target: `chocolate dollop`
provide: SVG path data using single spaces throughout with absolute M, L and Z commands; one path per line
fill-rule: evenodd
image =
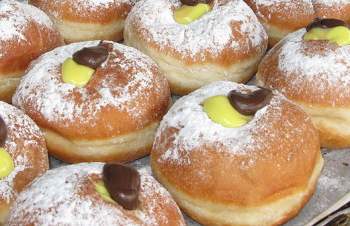
M 347 24 L 343 21 L 338 19 L 334 19 L 328 18 L 330 19 L 324 19 L 316 18 L 314 21 L 309 24 L 306 28 L 307 31 L 309 31 L 314 28 L 322 28 L 324 29 L 331 28 L 339 26 L 347 26 Z
M 267 105 L 270 101 L 272 97 L 272 91 L 268 89 L 260 87 L 259 88 L 259 89 L 250 93 L 242 93 L 238 91 L 234 90 L 230 91 L 228 95 L 229 100 L 232 106 L 240 113 L 244 115 L 253 115 L 260 109 Z
M 0 118 L 0 146 L 3 147 L 7 138 L 7 128 L 6 124 L 2 118 L 1 116 Z
M 73 54 L 73 60 L 77 63 L 95 69 L 97 68 L 107 59 L 108 55 L 108 50 L 105 46 L 99 45 L 98 46 L 88 47 L 86 47 L 78 51 Z
M 211 0 L 181 0 L 181 2 L 183 5 L 194 6 L 200 3 L 209 4 L 213 1 Z
M 138 171 L 128 166 L 123 165 L 119 164 L 105 164 L 103 170 L 103 180 L 105 185 L 113 200 L 120 204 L 124 208 L 128 210 L 135 210 L 138 206 L 138 200 L 140 188 L 140 176 Z

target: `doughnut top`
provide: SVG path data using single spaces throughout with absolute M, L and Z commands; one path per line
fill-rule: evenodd
M 167 128 L 173 128 L 179 131 L 174 136 L 169 138 L 173 143 L 170 148 L 165 151 L 160 157 L 159 161 L 170 161 L 176 164 L 191 164 L 190 156 L 190 152 L 195 151 L 199 151 L 201 147 L 207 144 L 212 145 L 219 151 L 223 151 L 229 155 L 248 155 L 255 150 L 259 150 L 259 146 L 263 146 L 265 142 L 254 135 L 259 131 L 268 130 L 270 125 L 260 123 L 263 118 L 268 116 L 275 118 L 281 117 L 282 112 L 281 103 L 287 100 L 281 95 L 276 92 L 268 105 L 256 112 L 252 120 L 245 125 L 237 128 L 227 128 L 213 122 L 202 109 L 201 103 L 206 99 L 212 96 L 221 95 L 227 95 L 232 89 L 242 92 L 258 90 L 256 86 L 249 86 L 228 82 L 217 82 L 198 90 L 187 96 L 183 97 L 176 102 L 165 116 L 162 121 L 156 135 L 157 139 Z M 285 133 L 300 133 L 299 129 L 291 129 Z M 250 162 L 241 164 L 253 164 L 253 158 Z
M 221 64 L 230 63 L 230 55 L 236 57 L 258 52 L 265 51 L 265 45 L 267 38 L 265 31 L 250 8 L 242 1 L 238 0 L 217 0 L 212 2 L 212 10 L 199 19 L 194 21 L 187 25 L 178 24 L 173 17 L 173 11 L 182 5 L 179 0 L 145 0 L 135 4 L 126 21 L 126 29 L 133 29 L 142 40 L 160 51 L 164 50 L 177 57 L 190 62 L 199 62 L 214 61 L 220 58 Z
M 87 85 L 81 88 L 62 81 L 61 68 L 62 62 L 84 47 L 97 46 L 100 41 L 90 41 L 63 46 L 43 55 L 34 62 L 22 80 L 13 98 L 13 103 L 21 108 L 37 122 L 39 126 L 50 128 L 67 136 L 77 136 L 85 139 L 112 136 L 143 128 L 156 120 L 160 119 L 168 107 L 170 95 L 168 84 L 156 65 L 152 60 L 135 49 L 115 43 L 106 61 L 97 69 Z
M 140 206 L 138 209 L 131 211 L 126 210 L 118 204 L 104 201 L 94 189 L 93 177 L 101 178 L 103 164 L 97 163 L 71 165 L 58 168 L 49 171 L 37 180 L 22 193 L 17 200 L 9 218 L 8 225 L 45 225 L 49 226 L 60 225 L 107 225 L 130 226 L 142 225 L 146 226 L 167 225 L 185 225 L 180 211 L 168 192 L 151 176 L 148 173 L 146 169 L 140 169 L 139 172 L 141 177 Z
M 259 79 L 265 84 L 270 87 L 277 88 L 288 97 L 309 104 L 313 104 L 339 106 L 350 105 L 350 45 L 340 46 L 331 43 L 327 41 L 306 41 L 302 39 L 307 30 L 302 29 L 290 34 L 267 54 L 259 67 L 258 74 Z
M 2 0 L 0 3 L 0 42 L 6 41 L 11 39 L 26 40 L 27 38 L 24 34 L 30 23 L 36 23 L 42 26 L 47 26 L 45 27 L 53 28 L 53 24 L 45 13 L 33 6 L 12 0 Z M 0 44 L 0 57 L 2 53 Z
M 40 8 L 46 12 L 51 16 L 57 19 L 69 20 L 73 22 L 82 22 L 86 23 L 91 22 L 99 22 L 101 23 L 110 22 L 119 18 L 125 18 L 133 5 L 140 0 L 73 0 L 29 0 L 30 3 Z
M 0 115 L 4 120 L 7 127 L 7 138 L 4 147 L 11 156 L 14 161 L 15 168 L 8 176 L 0 180 L 0 204 L 4 201 L 8 203 L 14 199 L 19 191 L 36 176 L 48 168 L 48 163 L 47 152 L 44 139 L 40 130 L 31 119 L 18 109 L 10 105 L 0 101 Z

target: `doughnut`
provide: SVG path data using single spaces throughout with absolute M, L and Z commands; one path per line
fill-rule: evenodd
M 63 41 L 59 34 L 54 27 L 48 16 L 44 12 L 32 6 L 12 0 L 2 0 L 0 3 L 0 82 L 0 100 L 10 102 L 12 96 L 21 77 L 31 61 L 46 52 L 62 44 Z
M 49 15 L 56 25 L 66 43 L 94 40 L 98 40 L 102 39 L 116 41 L 121 41 L 123 37 L 124 21 L 136 0 L 61 0 L 57 1 L 47 0 L 29 0 L 29 3 L 41 9 Z
M 63 46 L 43 55 L 34 63 L 22 80 L 13 98 L 13 104 L 23 110 L 37 123 L 44 133 L 50 154 L 61 160 L 72 163 L 98 161 L 105 162 L 116 161 L 121 162 L 133 160 L 149 153 L 153 142 L 155 131 L 162 117 L 166 112 L 170 103 L 170 91 L 167 81 L 156 64 L 152 60 L 135 49 L 116 43 L 104 41 L 89 41 Z
M 125 209 L 125 203 L 121 204 L 110 197 L 111 193 L 107 190 L 105 180 L 105 166 L 100 163 L 80 163 L 82 164 L 70 165 L 51 170 L 35 181 L 20 194 L 11 210 L 7 223 L 8 226 L 19 226 L 44 225 L 49 226 L 64 225 L 68 226 L 83 225 L 113 225 L 120 226 L 129 225 L 138 226 L 145 225 L 149 226 L 168 225 L 186 226 L 180 210 L 170 195 L 153 177 L 149 175 L 146 169 L 137 170 L 123 166 L 115 166 L 111 168 L 115 176 L 111 176 L 112 179 L 119 175 L 119 180 L 116 181 L 118 189 L 111 191 L 116 193 L 119 197 L 123 194 L 137 193 L 135 200 L 137 200 L 137 205 L 132 209 Z M 128 184 L 119 184 L 124 182 Z M 133 192 L 129 192 L 130 188 Z
M 4 102 L 0 102 L 0 225 L 3 225 L 8 215 L 9 209 L 13 202 L 21 191 L 37 177 L 43 174 L 48 168 L 48 158 L 45 140 L 41 132 L 35 123 L 21 111 L 14 107 Z
M 340 26 L 332 28 L 315 28 L 308 31 L 304 28 L 290 34 L 271 50 L 261 62 L 257 75 L 258 84 L 262 86 L 278 90 L 294 102 L 301 106 L 311 117 L 316 127 L 319 131 L 321 144 L 323 147 L 334 148 L 350 147 L 350 123 L 348 119 L 350 114 L 350 58 L 350 30 L 346 27 L 341 25 L 345 22 L 338 21 Z M 335 42 L 337 40 L 306 40 L 305 37 L 311 37 L 315 33 L 315 29 L 322 33 L 322 30 L 334 32 L 339 28 L 346 33 L 344 37 L 340 34 L 335 33 L 334 37 L 345 38 L 343 41 L 348 41 L 344 45 L 340 45 Z M 316 21 L 310 28 L 321 23 Z M 323 23 L 331 20 L 323 19 Z
M 228 80 L 238 82 L 247 82 L 256 71 L 259 62 L 264 54 L 267 47 L 267 36 L 264 29 L 250 8 L 242 0 L 216 0 L 208 4 L 201 3 L 190 7 L 191 1 L 169 0 L 144 0 L 135 4 L 125 22 L 124 40 L 127 45 L 137 48 L 156 61 L 169 81 L 172 93 L 179 94 L 186 94 L 202 86 L 217 80 Z M 181 14 L 178 19 L 172 15 Z M 182 24 L 194 19 L 196 19 L 188 24 Z
M 294 217 L 310 198 L 314 191 L 323 163 L 317 131 L 314 127 L 311 120 L 299 107 L 288 100 L 280 93 L 253 86 L 248 86 L 227 81 L 223 81 L 210 84 L 178 100 L 164 117 L 157 132 L 151 155 L 151 164 L 154 175 L 170 192 L 180 207 L 190 216 L 203 225 L 242 225 L 246 226 L 265 225 L 280 225 Z
M 288 34 L 306 26 L 316 18 L 334 18 L 344 20 L 350 23 L 350 2 L 346 0 L 285 0 L 281 1 L 271 0 L 245 0 L 246 3 L 253 9 L 260 21 L 264 26 L 269 37 L 269 46 L 271 47 Z

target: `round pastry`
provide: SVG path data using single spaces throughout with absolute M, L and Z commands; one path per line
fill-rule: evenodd
M 173 196 L 181 208 L 190 216 L 205 225 L 279 225 L 294 217 L 309 199 L 315 189 L 316 183 L 323 165 L 323 160 L 320 150 L 318 135 L 309 117 L 297 106 L 289 101 L 279 93 L 258 87 L 241 85 L 230 82 L 217 82 L 202 88 L 177 101 L 163 119 L 157 132 L 151 155 L 151 163 L 154 174 Z
M 194 6 L 189 6 L 199 1 L 193 1 L 165 0 L 145 0 L 137 3 L 129 14 L 125 24 L 124 38 L 127 45 L 135 47 L 153 58 L 163 71 L 169 82 L 172 92 L 178 94 L 185 94 L 213 81 L 222 80 L 227 80 L 239 82 L 245 82 L 256 72 L 257 66 L 265 52 L 267 45 L 267 36 L 262 26 L 252 11 L 242 0 L 215 0 L 208 4 L 200 3 Z
M 40 10 L 32 6 L 12 0 L 2 0 L 0 3 L 0 82 L 0 99 L 9 103 L 21 77 L 31 61 L 40 55 L 62 44 L 62 40 L 59 34 L 54 27 L 48 16 Z
M 350 124 L 347 119 L 350 112 L 350 31 L 348 27 L 344 26 L 344 22 L 333 20 L 323 20 L 320 22 L 315 22 L 308 27 L 309 32 L 305 29 L 299 30 L 289 35 L 269 52 L 263 60 L 259 68 L 257 75 L 258 83 L 263 86 L 279 90 L 286 96 L 302 107 L 311 117 L 320 134 L 320 140 L 323 147 L 335 148 L 350 147 Z M 331 21 L 330 26 L 323 28 L 318 27 L 321 22 L 327 25 L 327 21 Z
M 44 225 L 49 226 L 64 225 L 68 226 L 85 225 L 108 225 L 123 226 L 128 225 L 139 226 L 143 225 L 152 226 L 164 226 L 168 225 L 185 226 L 184 220 L 180 211 L 176 204 L 167 191 L 151 176 L 143 169 L 138 171 L 130 167 L 119 165 L 105 165 L 97 163 L 82 163 L 84 164 L 71 165 L 58 168 L 49 171 L 30 185 L 26 190 L 21 193 L 11 211 L 7 224 L 9 226 L 19 226 Z M 112 184 L 112 188 L 108 186 L 108 182 Z
M 97 161 L 124 161 L 133 160 L 149 153 L 152 145 L 155 131 L 162 117 L 166 112 L 170 103 L 170 91 L 166 80 L 161 73 L 158 67 L 151 59 L 132 48 L 115 43 L 109 42 L 92 41 L 88 42 L 76 43 L 58 48 L 42 56 L 34 63 L 22 80 L 13 98 L 13 103 L 27 113 L 41 128 L 44 133 L 50 154 L 66 162 Z
M 44 137 L 34 122 L 22 112 L 16 108 L 4 102 L 0 102 L 0 224 L 2 226 L 9 212 L 9 208 L 19 193 L 34 179 L 45 172 L 48 168 L 48 156 Z
M 108 40 L 119 41 L 123 39 L 124 21 L 136 0 L 61 0 L 57 1 L 47 0 L 29 0 L 29 3 L 32 4 L 41 9 L 49 15 L 58 28 L 66 43 L 70 43 L 74 42 L 103 39 Z
M 254 11 L 263 25 L 265 27 L 269 37 L 269 45 L 271 47 L 288 34 L 306 26 L 316 18 L 335 18 L 344 20 L 350 22 L 350 2 L 346 0 L 286 0 L 282 1 L 270 0 L 244 0 Z

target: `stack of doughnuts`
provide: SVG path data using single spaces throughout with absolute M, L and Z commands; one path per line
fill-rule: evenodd
M 202 17 L 187 25 L 179 24 L 173 17 L 173 12 L 184 5 L 180 0 L 146 0 L 139 2 L 134 6 L 125 23 L 124 40 L 126 44 L 136 48 L 153 58 L 157 62 L 169 81 L 172 92 L 176 94 L 186 94 L 208 83 L 219 80 L 227 80 L 239 82 L 247 82 L 256 71 L 257 66 L 267 47 L 267 35 L 250 8 L 242 0 L 224 0 L 212 1 L 209 6 L 213 9 Z
M 68 162 L 97 161 L 130 161 L 148 154 L 151 148 L 155 131 L 162 117 L 166 112 L 170 103 L 170 91 L 166 80 L 161 73 L 158 67 L 151 59 L 134 49 L 112 42 L 90 41 L 63 46 L 41 56 L 32 66 L 22 80 L 13 98 L 13 104 L 26 112 L 40 127 L 44 133 L 50 153 L 60 159 Z M 103 57 L 106 59 L 94 69 L 94 74 L 84 87 L 78 87 L 62 80 L 64 62 L 74 56 L 75 61 L 91 61 L 95 63 Z M 100 50 L 103 55 L 95 55 L 94 49 Z
M 0 225 L 2 225 L 6 219 L 11 205 L 17 197 L 20 192 L 37 177 L 43 174 L 48 168 L 48 156 L 44 138 L 41 132 L 35 123 L 21 111 L 6 103 L 0 101 Z
M 304 37 L 308 33 L 306 29 L 301 29 L 290 34 L 271 50 L 264 58 L 259 67 L 257 75 L 258 84 L 270 88 L 279 90 L 290 99 L 301 106 L 311 117 L 320 134 L 322 146 L 330 148 L 342 148 L 350 146 L 350 125 L 348 118 L 350 111 L 350 92 L 349 88 L 350 82 L 350 45 L 339 45 L 326 40 L 305 40 Z M 330 25 L 342 27 L 346 30 L 350 31 L 346 26 L 339 26 L 342 24 L 346 25 L 343 21 L 331 20 Z M 315 25 L 319 24 L 327 24 L 327 19 L 319 22 L 316 20 Z
M 2 0 L 0 3 L 0 99 L 9 103 L 21 77 L 31 61 L 46 52 L 62 44 L 62 39 L 47 15 L 40 10 L 32 6 L 12 0 Z
M 269 44 L 271 47 L 288 34 L 306 26 L 316 18 L 335 18 L 350 22 L 350 2 L 345 0 L 305 0 L 283 0 L 285 1 L 267 0 L 262 1 L 256 0 L 244 0 L 254 11 L 263 25 L 265 27 L 269 37 Z
M 51 1 L 53 0 L 29 0 L 29 3 L 41 9 L 49 15 L 62 35 L 66 43 L 83 41 L 104 39 L 106 40 L 121 41 L 123 38 L 124 21 L 133 5 L 135 0 L 69 0 Z

